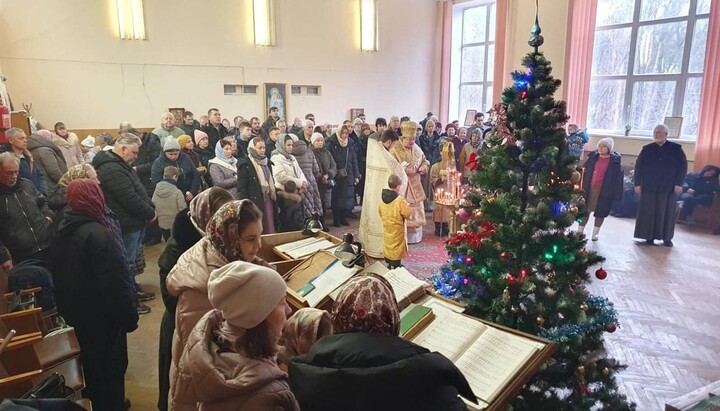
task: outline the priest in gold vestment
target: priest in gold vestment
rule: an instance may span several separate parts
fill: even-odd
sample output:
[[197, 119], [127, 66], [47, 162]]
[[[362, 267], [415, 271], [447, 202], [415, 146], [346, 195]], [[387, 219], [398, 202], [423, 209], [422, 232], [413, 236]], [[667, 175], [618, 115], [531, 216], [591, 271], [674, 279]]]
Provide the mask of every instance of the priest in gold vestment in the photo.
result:
[[400, 143], [394, 145], [391, 151], [392, 156], [404, 167], [408, 180], [407, 189], [400, 194], [403, 195], [410, 205], [411, 211], [411, 217], [407, 222], [407, 244], [413, 244], [422, 241], [423, 227], [426, 223], [424, 203], [426, 199], [426, 195], [421, 182], [421, 177], [427, 174], [429, 170], [429, 163], [420, 147], [415, 142], [415, 132], [417, 127], [417, 123], [410, 121], [401, 123], [402, 138]]

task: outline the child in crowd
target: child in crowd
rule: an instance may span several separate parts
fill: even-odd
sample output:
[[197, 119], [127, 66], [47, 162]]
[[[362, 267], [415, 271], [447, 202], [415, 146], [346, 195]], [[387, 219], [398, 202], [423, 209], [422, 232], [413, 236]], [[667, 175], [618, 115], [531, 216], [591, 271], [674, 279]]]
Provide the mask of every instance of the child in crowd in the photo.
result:
[[304, 218], [302, 205], [303, 197], [299, 194], [297, 186], [294, 181], [288, 180], [283, 184], [284, 190], [277, 191], [277, 196], [278, 206], [280, 210], [279, 219], [280, 232], [297, 231], [302, 230]]
[[177, 182], [179, 174], [179, 169], [173, 166], [168, 166], [164, 168], [163, 179], [157, 184], [153, 194], [152, 201], [158, 214], [158, 222], [163, 239], [166, 243], [170, 237], [172, 227], [175, 217], [178, 213], [186, 208], [186, 204], [184, 196], [180, 189], [177, 188]]
[[401, 184], [401, 180], [399, 176], [393, 174], [388, 179], [388, 185], [389, 189], [382, 189], [382, 203], [378, 206], [378, 211], [384, 223], [384, 256], [389, 268], [393, 269], [402, 266], [401, 261], [408, 253], [408, 248], [405, 236], [405, 221], [410, 218], [411, 212], [409, 204], [399, 193]]
[[568, 132], [567, 140], [568, 155], [576, 157], [580, 160], [582, 159], [584, 146], [588, 143], [589, 137], [585, 130], [581, 130], [576, 124], [569, 124], [567, 128]]

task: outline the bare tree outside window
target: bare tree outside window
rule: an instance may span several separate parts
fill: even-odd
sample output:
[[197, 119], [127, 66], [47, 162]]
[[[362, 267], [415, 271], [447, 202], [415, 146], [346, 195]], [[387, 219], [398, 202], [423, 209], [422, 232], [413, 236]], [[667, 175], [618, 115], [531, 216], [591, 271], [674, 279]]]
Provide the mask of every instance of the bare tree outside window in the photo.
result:
[[628, 126], [634, 135], [651, 135], [653, 127], [667, 116], [684, 116], [682, 138], [695, 139], [697, 134], [698, 116], [706, 45], [707, 41], [710, 0], [598, 0], [590, 93], [590, 102], [587, 121], [588, 128], [598, 131], [621, 134]]

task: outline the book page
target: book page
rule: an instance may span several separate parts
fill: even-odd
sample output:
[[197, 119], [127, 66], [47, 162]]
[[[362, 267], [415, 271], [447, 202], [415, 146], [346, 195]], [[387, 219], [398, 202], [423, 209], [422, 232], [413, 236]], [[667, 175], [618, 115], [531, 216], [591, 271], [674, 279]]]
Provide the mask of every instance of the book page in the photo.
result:
[[395, 294], [397, 302], [410, 297], [415, 292], [422, 288], [427, 284], [423, 281], [418, 279], [403, 267], [398, 267], [400, 268], [393, 269], [382, 275], [391, 285]]
[[294, 249], [302, 247], [315, 242], [320, 239], [316, 237], [303, 238], [303, 239], [275, 246], [275, 249], [280, 252], [285, 253]]
[[542, 348], [542, 344], [493, 328], [489, 328], [464, 352], [456, 362], [457, 367], [462, 371], [476, 396], [483, 401], [491, 403], [497, 394], [508, 384], [510, 379], [523, 367], [525, 363], [538, 349]]
[[285, 253], [289, 256], [294, 259], [298, 259], [312, 254], [319, 250], [323, 250], [331, 248], [336, 245], [325, 239], [317, 239], [317, 241], [308, 244], [288, 251]]
[[314, 289], [307, 294], [305, 298], [310, 307], [314, 307], [333, 291], [338, 288], [348, 280], [361, 269], [355, 266], [351, 268], [347, 268], [337, 259], [333, 264], [325, 269], [322, 274], [315, 278], [312, 282]]
[[461, 313], [465, 311], [465, 307], [459, 305], [453, 304], [438, 298], [433, 297], [432, 295], [428, 294], [417, 302], [419, 304], [433, 309], [433, 312], [437, 315], [441, 315], [447, 312]]
[[440, 315], [415, 337], [411, 341], [432, 351], [437, 351], [452, 361], [455, 362], [460, 355], [489, 327], [478, 321], [457, 313], [449, 313], [446, 315]]

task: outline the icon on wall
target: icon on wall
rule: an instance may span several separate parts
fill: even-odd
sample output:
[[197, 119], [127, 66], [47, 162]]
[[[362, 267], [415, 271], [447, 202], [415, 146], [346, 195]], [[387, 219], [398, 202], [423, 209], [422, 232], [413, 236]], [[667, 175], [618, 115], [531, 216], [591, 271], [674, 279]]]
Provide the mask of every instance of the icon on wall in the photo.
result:
[[287, 112], [286, 87], [286, 83], [264, 83], [264, 113], [266, 116], [269, 112], [270, 107], [278, 107], [279, 118], [287, 122], [288, 121]]

